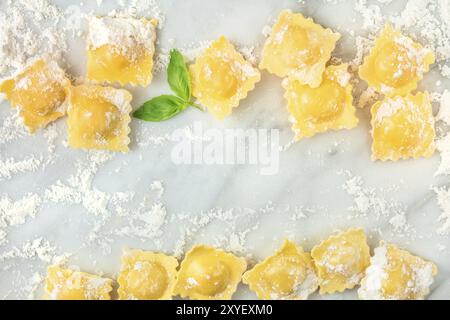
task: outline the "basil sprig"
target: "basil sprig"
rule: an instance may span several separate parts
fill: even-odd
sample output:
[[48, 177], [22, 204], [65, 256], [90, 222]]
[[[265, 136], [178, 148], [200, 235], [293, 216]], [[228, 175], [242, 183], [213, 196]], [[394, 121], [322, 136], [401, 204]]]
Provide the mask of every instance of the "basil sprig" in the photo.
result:
[[172, 49], [170, 53], [170, 60], [167, 72], [169, 86], [175, 95], [169, 95], [165, 94], [154, 98], [146, 102], [133, 113], [133, 117], [146, 121], [153, 122], [158, 122], [167, 120], [175, 116], [186, 109], [187, 107], [192, 106], [202, 110], [202, 108], [194, 104], [192, 100], [191, 86], [189, 74], [187, 66], [183, 56], [178, 50]]

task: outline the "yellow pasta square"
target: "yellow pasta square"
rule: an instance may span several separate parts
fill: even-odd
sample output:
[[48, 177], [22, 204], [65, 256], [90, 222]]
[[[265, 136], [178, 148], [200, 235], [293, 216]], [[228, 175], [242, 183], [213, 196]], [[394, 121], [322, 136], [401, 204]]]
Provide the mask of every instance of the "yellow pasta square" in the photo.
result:
[[81, 85], [69, 88], [68, 127], [69, 145], [74, 148], [97, 149], [127, 152], [130, 140], [128, 136], [130, 131], [129, 124], [131, 120], [129, 115], [132, 109], [130, 103], [132, 96], [128, 91], [109, 87], [105, 87], [97, 85]]
[[156, 28], [156, 20], [139, 19], [120, 17], [92, 17], [89, 21], [89, 30], [87, 56], [87, 78], [98, 82], [119, 83], [122, 85], [129, 84], [143, 86], [148, 86], [152, 80], [153, 58], [155, 50]]
[[370, 53], [365, 59], [363, 64], [360, 68], [359, 73], [360, 77], [367, 82], [369, 86], [374, 88], [379, 92], [390, 97], [398, 95], [404, 96], [416, 89], [419, 81], [423, 79], [423, 74], [429, 71], [429, 66], [435, 62], [435, 57], [432, 52], [410, 38], [404, 35], [399, 31], [395, 29], [388, 23], [375, 43]]
[[370, 250], [363, 230], [359, 229], [352, 229], [330, 237], [312, 249], [311, 255], [317, 268], [320, 284], [320, 294], [342, 292], [347, 289], [351, 289], [358, 285], [363, 277], [364, 273], [370, 262]]
[[321, 84], [324, 71], [338, 40], [340, 39], [340, 34], [336, 33], [317, 24], [310, 18], [306, 19], [301, 13], [292, 13], [289, 9], [281, 12], [277, 21], [272, 28], [272, 32], [267, 40], [263, 49], [260, 65], [260, 69], [266, 69], [271, 73], [281, 77], [292, 76], [303, 85], [308, 85], [315, 88]]
[[45, 284], [45, 289], [46, 293], [45, 298], [52, 300], [111, 300], [110, 294], [112, 290], [113, 280], [86, 273], [63, 268], [55, 265], [49, 267], [47, 271], [47, 276]]
[[118, 279], [119, 287], [118, 292], [120, 300], [167, 300], [172, 298], [173, 290], [176, 278], [178, 263], [176, 258], [159, 253], [147, 252], [139, 250], [132, 250], [124, 253], [122, 259], [122, 267]]
[[297, 140], [331, 130], [351, 129], [357, 126], [358, 120], [355, 114], [357, 109], [353, 106], [352, 87], [350, 80], [351, 78], [346, 63], [338, 66], [330, 66], [326, 69], [323, 81], [319, 87], [315, 88], [303, 84], [291, 77], [287, 78], [283, 81], [283, 86], [285, 90], [285, 96], [293, 124], [292, 128], [295, 133]]
[[19, 109], [24, 122], [30, 133], [34, 133], [38, 129], [44, 127], [59, 118], [65, 115], [66, 111], [65, 101], [66, 99], [66, 87], [70, 85], [70, 82], [63, 71], [56, 62], [43, 59], [39, 59], [13, 78], [6, 80], [0, 84], [0, 93], [4, 93], [13, 106]]
[[372, 134], [373, 138], [372, 151], [372, 156], [374, 160], [390, 160], [395, 161], [402, 159], [425, 157], [431, 157], [435, 150], [435, 120], [432, 113], [432, 107], [428, 92], [415, 94], [404, 97], [399, 97], [388, 98], [375, 104], [371, 109], [372, 119]]
[[193, 247], [186, 255], [185, 258], [181, 264], [174, 290], [176, 294], [180, 295], [181, 297], [202, 300], [230, 300], [235, 291], [247, 266], [245, 259], [236, 257], [234, 255], [212, 247], [201, 245]]
[[250, 289], [255, 292], [260, 299], [269, 300], [303, 300], [307, 299], [309, 295], [317, 290], [319, 282], [309, 253], [305, 253], [302, 248], [290, 241], [286, 240], [281, 248], [272, 256], [257, 264], [243, 275], [243, 282], [249, 285]]
[[238, 106], [240, 101], [245, 98], [250, 91], [254, 89], [256, 83], [260, 81], [260, 72], [249, 63], [244, 58], [225, 37], [220, 37], [196, 59], [195, 63], [190, 66], [190, 71], [192, 83], [192, 93], [208, 110], [214, 117], [221, 120], [228, 116], [232, 113], [232, 109]]
[[358, 291], [359, 297], [366, 300], [422, 300], [428, 295], [435, 276], [437, 275], [438, 270], [435, 264], [414, 255], [393, 245], [381, 242], [380, 246], [375, 249], [375, 253], [371, 260], [371, 265], [367, 268], [365, 276], [361, 283], [361, 287]]

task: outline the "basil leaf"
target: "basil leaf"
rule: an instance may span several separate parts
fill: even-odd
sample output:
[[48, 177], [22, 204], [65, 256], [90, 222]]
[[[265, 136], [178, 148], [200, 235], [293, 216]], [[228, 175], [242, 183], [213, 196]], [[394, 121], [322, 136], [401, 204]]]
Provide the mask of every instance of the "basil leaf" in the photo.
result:
[[191, 86], [189, 72], [182, 54], [176, 49], [172, 49], [170, 53], [170, 62], [167, 70], [168, 82], [173, 92], [181, 98], [186, 101], [190, 101], [191, 97]]
[[186, 108], [188, 104], [182, 99], [173, 95], [161, 95], [150, 100], [145, 103], [138, 109], [132, 113], [134, 117], [145, 121], [156, 122], [167, 120], [173, 117], [182, 111]]

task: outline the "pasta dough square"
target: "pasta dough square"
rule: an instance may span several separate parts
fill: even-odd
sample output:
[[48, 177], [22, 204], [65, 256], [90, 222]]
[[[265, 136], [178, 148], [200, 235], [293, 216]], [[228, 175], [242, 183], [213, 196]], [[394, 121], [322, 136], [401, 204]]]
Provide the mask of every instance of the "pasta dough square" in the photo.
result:
[[363, 64], [360, 68], [359, 73], [360, 77], [367, 82], [369, 86], [374, 88], [379, 92], [390, 97], [399, 95], [403, 96], [411, 92], [416, 89], [419, 81], [423, 79], [423, 74], [429, 71], [429, 66], [435, 62], [435, 57], [432, 52], [410, 38], [404, 35], [399, 31], [395, 29], [388, 23], [379, 37], [370, 53], [365, 59]]
[[234, 255], [212, 247], [201, 245], [193, 247], [186, 255], [185, 258], [181, 264], [177, 280], [175, 286], [175, 294], [179, 294], [181, 297], [202, 300], [230, 300], [235, 291], [247, 266], [245, 259], [236, 257]]
[[213, 42], [196, 60], [194, 64], [190, 66], [190, 71], [192, 82], [192, 93], [208, 110], [214, 117], [221, 120], [228, 116], [232, 113], [232, 109], [238, 106], [240, 101], [247, 97], [248, 92], [254, 89], [256, 83], [260, 81], [260, 72], [249, 63], [244, 58], [225, 37], [220, 37], [217, 41]]
[[301, 13], [293, 13], [289, 10], [285, 10], [280, 13], [278, 20], [272, 28], [272, 32], [267, 40], [263, 49], [261, 61], [259, 67], [267, 71], [280, 77], [284, 77], [288, 76], [293, 77], [303, 85], [308, 85], [315, 88], [321, 84], [324, 71], [338, 40], [340, 39], [340, 34], [336, 33], [317, 24], [310, 18], [305, 18]]
[[375, 249], [375, 254], [371, 259], [371, 263], [366, 272], [365, 278], [362, 280], [361, 287], [358, 291], [359, 297], [366, 300], [422, 300], [429, 294], [431, 285], [438, 272], [436, 265], [412, 254], [393, 245], [381, 242], [379, 247]]
[[402, 97], [387, 98], [375, 104], [371, 109], [372, 117], [372, 134], [373, 138], [372, 151], [372, 156], [374, 160], [381, 160], [385, 161], [390, 160], [395, 161], [402, 159], [425, 157], [431, 157], [435, 151], [435, 120], [432, 113], [432, 106], [430, 100], [429, 94], [426, 92]]
[[152, 80], [153, 58], [155, 50], [156, 29], [157, 21], [155, 20], [138, 19], [121, 17], [92, 17], [89, 21], [89, 29], [87, 54], [88, 58], [87, 67], [87, 75], [88, 79], [103, 83], [104, 82], [136, 85], [143, 86], [148, 86]]
[[120, 300], [168, 300], [172, 298], [173, 290], [177, 272], [178, 262], [176, 258], [159, 253], [147, 252], [139, 250], [132, 250], [124, 253], [122, 259], [122, 267], [118, 279], [119, 287], [118, 292]]
[[298, 140], [331, 130], [351, 129], [356, 127], [359, 121], [355, 114], [357, 109], [353, 106], [352, 87], [350, 83], [351, 76], [348, 72], [348, 65], [343, 64], [338, 66], [330, 66], [326, 69], [323, 81], [319, 87], [315, 88], [303, 84], [291, 77], [284, 80], [283, 85], [288, 105], [288, 110], [291, 114], [292, 128]]
[[307, 299], [309, 295], [317, 290], [319, 282], [315, 270], [310, 254], [305, 252], [293, 242], [286, 240], [281, 248], [272, 256], [257, 264], [243, 275], [243, 282], [249, 285], [250, 289], [255, 292], [260, 299], [271, 300], [303, 300]]
[[130, 131], [129, 126], [131, 119], [129, 115], [132, 109], [130, 103], [132, 96], [128, 91], [109, 87], [105, 87], [97, 85], [82, 85], [69, 88], [68, 127], [69, 145], [74, 148], [96, 149], [127, 152], [130, 140], [128, 136]]
[[352, 289], [359, 284], [364, 275], [366, 269], [370, 263], [370, 250], [363, 230], [359, 229], [352, 229], [330, 237], [312, 249], [311, 255], [317, 268], [320, 284], [320, 294], [342, 292], [348, 289]]
[[47, 271], [47, 276], [45, 284], [46, 293], [45, 298], [52, 300], [111, 300], [110, 294], [112, 290], [113, 280], [86, 273], [63, 268], [55, 265], [49, 267]]
[[66, 76], [64, 71], [60, 68], [56, 62], [43, 59], [39, 59], [13, 78], [6, 80], [0, 84], [0, 93], [4, 93], [12, 106], [18, 108], [25, 125], [31, 133], [45, 126], [66, 114], [66, 107], [65, 103], [66, 97], [66, 87], [70, 86], [70, 81]]

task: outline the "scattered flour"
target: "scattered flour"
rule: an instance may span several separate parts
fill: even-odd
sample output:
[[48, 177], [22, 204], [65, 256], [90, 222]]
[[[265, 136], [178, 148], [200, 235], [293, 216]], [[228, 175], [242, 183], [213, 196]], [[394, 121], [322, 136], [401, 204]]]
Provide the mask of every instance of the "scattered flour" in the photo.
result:
[[22, 0], [8, 1], [4, 4], [0, 4], [3, 8], [0, 12], [0, 24], [2, 27], [0, 30], [0, 78], [6, 77], [7, 75], [22, 70], [29, 60], [44, 54], [58, 55], [67, 48], [65, 40], [65, 36], [58, 28], [58, 22], [63, 18], [63, 14], [57, 7], [46, 0], [38, 0], [34, 1]]
[[150, 187], [152, 191], [156, 191], [158, 194], [158, 198], [161, 198], [164, 193], [165, 189], [164, 190], [163, 182], [161, 181], [153, 181], [150, 186]]
[[57, 248], [49, 243], [51, 242], [45, 240], [41, 237], [27, 242], [23, 244], [20, 248], [14, 246], [11, 250], [0, 253], [0, 261], [15, 259], [30, 259], [37, 258], [41, 261], [47, 264], [60, 264], [64, 263], [66, 259], [71, 255], [67, 254], [57, 254]]
[[32, 155], [22, 160], [17, 160], [13, 158], [9, 158], [5, 160], [0, 160], [0, 180], [10, 179], [14, 175], [18, 173], [37, 171], [42, 163], [42, 156], [37, 157], [34, 155]]
[[0, 246], [6, 243], [7, 239], [7, 232], [4, 230], [8, 227], [23, 224], [26, 222], [27, 218], [32, 218], [37, 214], [38, 210], [42, 203], [42, 199], [36, 194], [28, 194], [21, 199], [15, 201], [11, 200], [8, 196], [4, 195], [0, 197]]
[[440, 97], [440, 106], [439, 111], [436, 117], [436, 120], [444, 122], [446, 125], [450, 125], [450, 92], [449, 90], [445, 90]]
[[113, 155], [109, 152], [95, 151], [87, 152], [87, 159], [77, 164], [77, 171], [74, 175], [70, 176], [66, 182], [58, 181], [45, 190], [44, 199], [46, 202], [50, 202], [70, 204], [81, 204], [88, 213], [98, 216], [103, 216], [108, 214], [108, 206], [114, 199], [117, 204], [118, 199], [123, 199], [123, 195], [121, 192], [111, 193], [103, 192], [92, 186], [93, 180], [101, 165], [112, 159]]
[[362, 177], [353, 175], [347, 171], [343, 173], [349, 178], [344, 182], [343, 187], [344, 191], [346, 191], [348, 195], [352, 196], [354, 204], [348, 209], [355, 214], [355, 217], [373, 217], [377, 219], [388, 218], [388, 221], [394, 231], [401, 235], [406, 235], [410, 236], [414, 231], [411, 225], [409, 225], [407, 221], [406, 210], [402, 204], [396, 201], [388, 200], [378, 194], [380, 193], [374, 188], [365, 187]]
[[[214, 236], [213, 243], [227, 250], [246, 255], [246, 242], [251, 231], [258, 229], [260, 216], [273, 214], [277, 211], [271, 203], [261, 209], [241, 208], [227, 209], [215, 208], [195, 214], [169, 212], [160, 200], [165, 192], [162, 181], [151, 182], [150, 191], [156, 191], [157, 201], [145, 197], [134, 211], [124, 208], [122, 204], [130, 204], [135, 198], [134, 192], [106, 192], [95, 186], [93, 182], [100, 168], [112, 159], [112, 154], [105, 152], [88, 152], [84, 160], [76, 163], [76, 172], [66, 180], [58, 180], [41, 194], [29, 194], [18, 200], [12, 200], [6, 195], [0, 195], [0, 245], [5, 247], [8, 227], [22, 224], [36, 215], [42, 205], [49, 202], [80, 206], [96, 220], [91, 235], [85, 244], [89, 246], [91, 240], [99, 240], [103, 248], [112, 244], [111, 236], [125, 236], [152, 241], [156, 249], [161, 246], [161, 239], [169, 223], [179, 227], [178, 240], [173, 249], [175, 256], [181, 256], [187, 247], [198, 239], [206, 227], [216, 223], [223, 224], [224, 233]], [[63, 52], [67, 49], [66, 36], [69, 31], [80, 37], [82, 21], [89, 18], [76, 6], [62, 11], [49, 1], [43, 0], [30, 1], [20, 0], [15, 1], [7, 0], [7, 9], [0, 11], [0, 78], [21, 69], [27, 62], [38, 54]], [[426, 41], [426, 45], [437, 51], [442, 75], [450, 78], [450, 67], [445, 59], [450, 58], [449, 42], [450, 0], [414, 0], [409, 2], [401, 14], [389, 18], [396, 26], [408, 30], [416, 26], [422, 30], [420, 37]], [[357, 217], [386, 217], [395, 231], [410, 231], [404, 208], [400, 204], [386, 200], [379, 195], [377, 190], [365, 187], [361, 177], [349, 176], [343, 187], [354, 200], [351, 210]], [[367, 1], [357, 0], [355, 9], [363, 18], [363, 26], [370, 34], [356, 37], [357, 52], [352, 65], [359, 65], [372, 44], [375, 36], [385, 21], [378, 4], [390, 4], [390, 0]], [[46, 264], [63, 262], [69, 255], [58, 255], [56, 248], [42, 237], [26, 242], [23, 246], [0, 252], [0, 261], [19, 259], [38, 259]], [[119, 0], [123, 8], [111, 15], [155, 18], [159, 20], [159, 29], [163, 26], [165, 19], [154, 0]], [[11, 158], [0, 161], [0, 181], [9, 179], [17, 173], [35, 171], [52, 159], [45, 160], [40, 157], [32, 156], [18, 161]], [[0, 146], [28, 135], [16, 113], [4, 118], [0, 130]], [[448, 190], [435, 188], [439, 203], [444, 212], [440, 218], [445, 222], [439, 232], [448, 235], [450, 228], [450, 195]], [[150, 135], [144, 128], [142, 136], [137, 139], [137, 147], [143, 148], [153, 145], [161, 145], [175, 141], [172, 134]], [[211, 42], [195, 43], [181, 50], [188, 61], [193, 61]], [[47, 141], [49, 154], [55, 153], [58, 131], [53, 124], [45, 130], [44, 136]], [[31, 297], [42, 281], [44, 276], [35, 272], [28, 280], [24, 290]], [[167, 69], [169, 49], [161, 48], [155, 62], [156, 73]], [[291, 208], [291, 222], [306, 219], [311, 211], [302, 207]], [[449, 124], [450, 115], [447, 98], [442, 98], [438, 119]], [[258, 58], [253, 47], [237, 46], [239, 50], [248, 61], [255, 64]], [[119, 217], [127, 225], [120, 225], [109, 234], [102, 229]], [[360, 98], [360, 104], [369, 105], [374, 97], [371, 91]], [[450, 149], [441, 143], [440, 151], [444, 156], [447, 151], [450, 164]], [[430, 12], [439, 13], [445, 24], [431, 16]], [[192, 128], [186, 126], [186, 135], [192, 134]], [[450, 165], [444, 167], [441, 172], [450, 172]], [[103, 1], [97, 0], [98, 6], [103, 6]], [[266, 27], [265, 33], [270, 32], [270, 27]], [[331, 4], [341, 0], [330, 0]], [[175, 44], [173, 39], [168, 44]]]
[[442, 211], [441, 216], [440, 214], [439, 220], [442, 221], [442, 224], [438, 230], [438, 233], [444, 235], [449, 235], [450, 233], [450, 189], [446, 188], [436, 188], [432, 189], [434, 190], [437, 196], [438, 204], [440, 207]]

